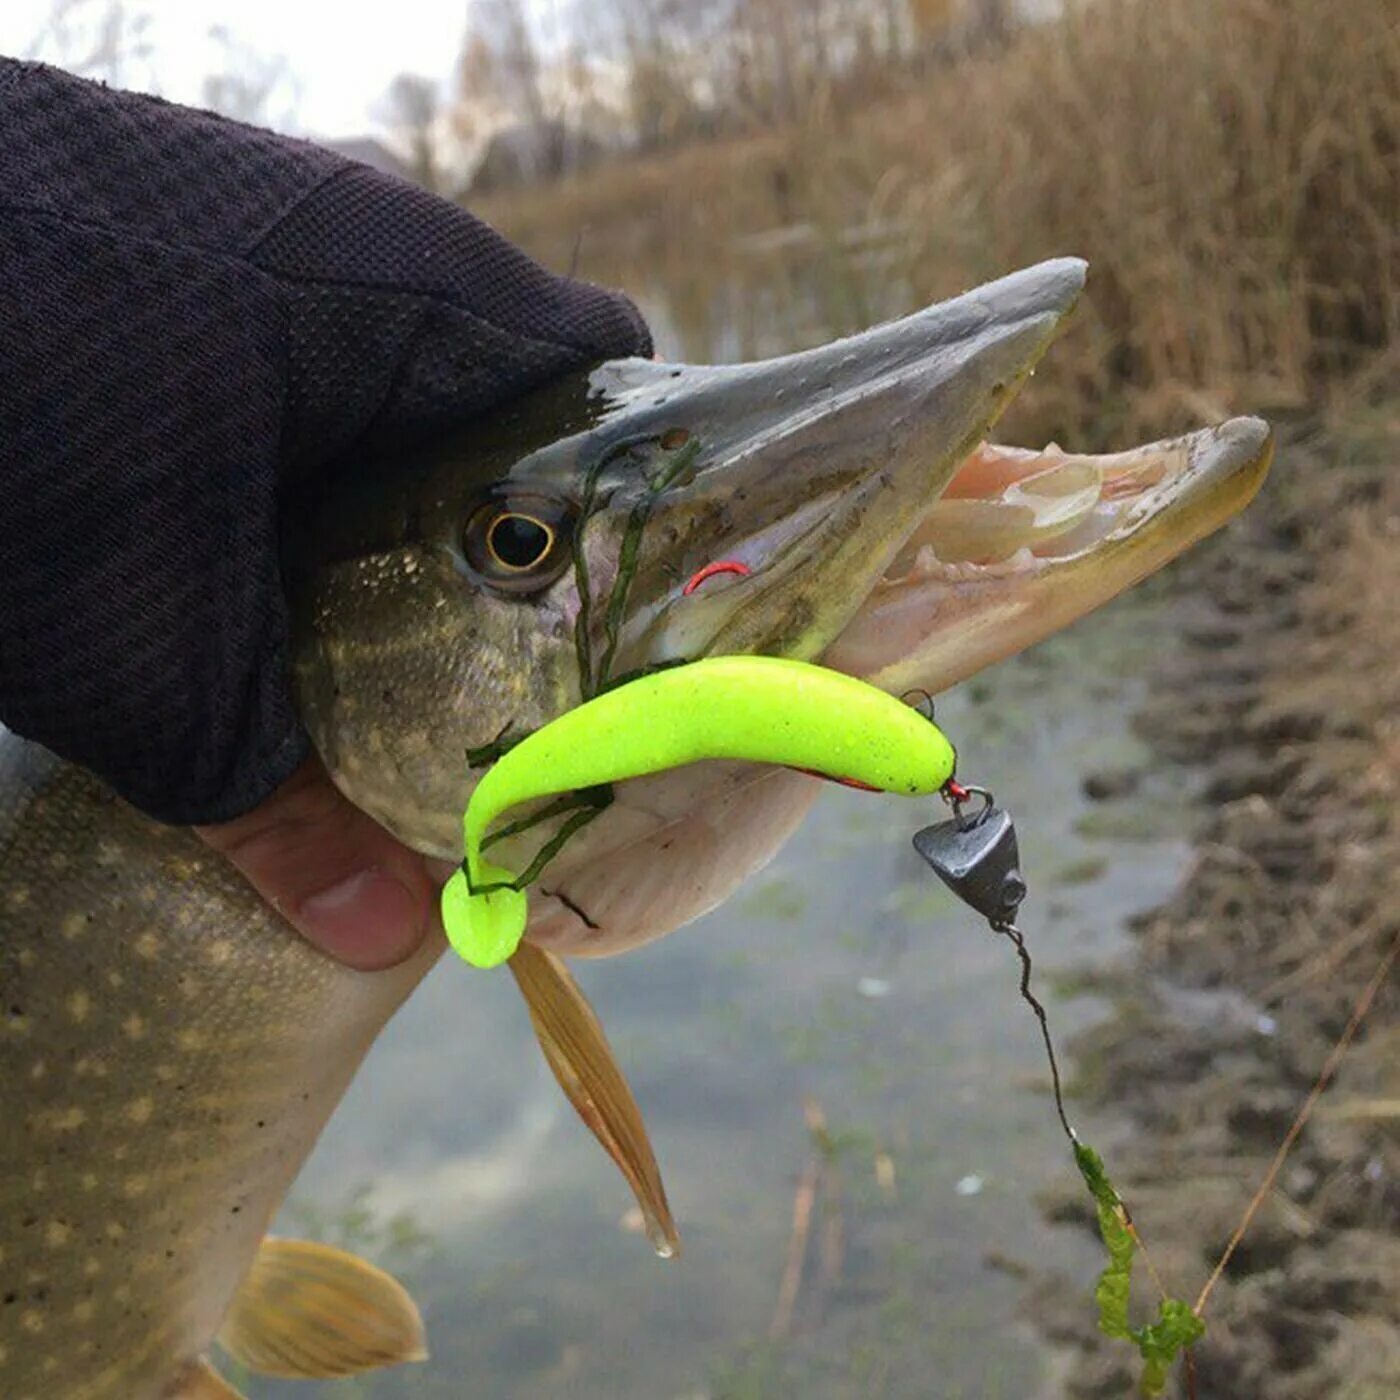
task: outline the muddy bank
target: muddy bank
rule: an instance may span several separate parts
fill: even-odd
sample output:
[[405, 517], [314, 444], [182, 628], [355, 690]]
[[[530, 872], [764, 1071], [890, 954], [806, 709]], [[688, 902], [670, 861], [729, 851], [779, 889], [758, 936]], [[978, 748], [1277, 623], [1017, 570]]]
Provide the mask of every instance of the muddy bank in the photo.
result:
[[[1166, 906], [1139, 921], [1140, 952], [1112, 1019], [1073, 1044], [1078, 1093], [1121, 1112], [1135, 1129], [1123, 1144], [1108, 1144], [1111, 1169], [1170, 1288], [1193, 1301], [1400, 922], [1400, 421], [1392, 415], [1341, 435], [1319, 429], [1286, 433], [1274, 477], [1246, 518], [1189, 567], [1193, 620], [1157, 679], [1140, 727], [1164, 759], [1201, 768], [1200, 838], [1192, 871]], [[1200, 1400], [1379, 1400], [1400, 1394], [1400, 1032], [1393, 976], [1208, 1306], [1209, 1335], [1196, 1354]], [[1079, 1399], [1132, 1395], [1136, 1369], [1129, 1348], [1097, 1337], [1085, 1292], [1055, 1283], [1041, 1288], [1034, 1303], [1041, 1329], [1073, 1351], [1069, 1394]], [[1045, 1206], [1051, 1217], [1092, 1226], [1083, 1192], [1071, 1182]], [[1095, 785], [1107, 807], [1133, 775], [1104, 774]]]

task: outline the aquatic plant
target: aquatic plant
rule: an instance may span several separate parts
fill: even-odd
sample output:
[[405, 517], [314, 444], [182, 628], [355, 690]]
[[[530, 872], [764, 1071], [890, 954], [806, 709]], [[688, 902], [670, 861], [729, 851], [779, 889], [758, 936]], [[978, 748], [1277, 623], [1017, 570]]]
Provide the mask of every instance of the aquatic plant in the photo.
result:
[[1139, 1389], [1146, 1398], [1162, 1395], [1170, 1368], [1180, 1352], [1204, 1336], [1205, 1324], [1184, 1301], [1169, 1297], [1161, 1298], [1157, 1321], [1132, 1328], [1128, 1321], [1132, 1262], [1139, 1245], [1136, 1232], [1098, 1153], [1089, 1145], [1076, 1141], [1073, 1148], [1075, 1161], [1096, 1204], [1098, 1227], [1110, 1260], [1095, 1288], [1100, 1330], [1107, 1336], [1134, 1342], [1145, 1362]]

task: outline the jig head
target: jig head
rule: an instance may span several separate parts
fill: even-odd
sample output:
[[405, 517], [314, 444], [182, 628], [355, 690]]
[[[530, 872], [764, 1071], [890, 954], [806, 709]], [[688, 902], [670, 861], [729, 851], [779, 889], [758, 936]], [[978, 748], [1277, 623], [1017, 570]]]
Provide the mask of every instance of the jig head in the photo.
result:
[[[912, 841], [917, 852], [955, 894], [1000, 931], [1013, 925], [1020, 905], [1028, 891], [1019, 869], [1019, 852], [1013, 820], [1009, 812], [997, 807], [992, 793], [980, 787], [965, 787], [950, 779], [942, 793], [953, 806], [952, 818], [917, 831]], [[970, 813], [965, 810], [974, 796], [982, 799], [980, 808]]]

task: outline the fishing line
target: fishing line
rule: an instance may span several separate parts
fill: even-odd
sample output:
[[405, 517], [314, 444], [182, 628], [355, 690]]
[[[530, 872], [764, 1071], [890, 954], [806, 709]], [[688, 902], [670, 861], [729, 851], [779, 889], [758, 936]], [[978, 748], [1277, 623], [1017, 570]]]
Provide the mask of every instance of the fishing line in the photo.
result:
[[1031, 989], [1032, 963], [1023, 933], [1012, 923], [993, 927], [1013, 943], [1022, 966], [1020, 993], [1023, 1000], [1028, 1003], [1038, 1020], [1051, 1074], [1053, 1095], [1058, 1118], [1066, 1136], [1073, 1147], [1078, 1140], [1068, 1120], [1064, 1104], [1061, 1078], [1045, 1008]]

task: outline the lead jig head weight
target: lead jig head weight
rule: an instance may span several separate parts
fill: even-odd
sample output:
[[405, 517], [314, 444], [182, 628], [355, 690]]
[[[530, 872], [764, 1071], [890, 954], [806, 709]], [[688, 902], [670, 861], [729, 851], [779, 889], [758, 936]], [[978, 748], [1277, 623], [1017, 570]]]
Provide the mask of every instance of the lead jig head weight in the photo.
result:
[[[1019, 869], [1019, 850], [1011, 813], [997, 807], [992, 793], [980, 787], [966, 787], [949, 781], [943, 793], [954, 809], [951, 819], [922, 828], [913, 838], [914, 848], [942, 880], [962, 900], [1000, 932], [1013, 925], [1028, 889]], [[976, 811], [967, 811], [974, 797], [982, 800]]]

